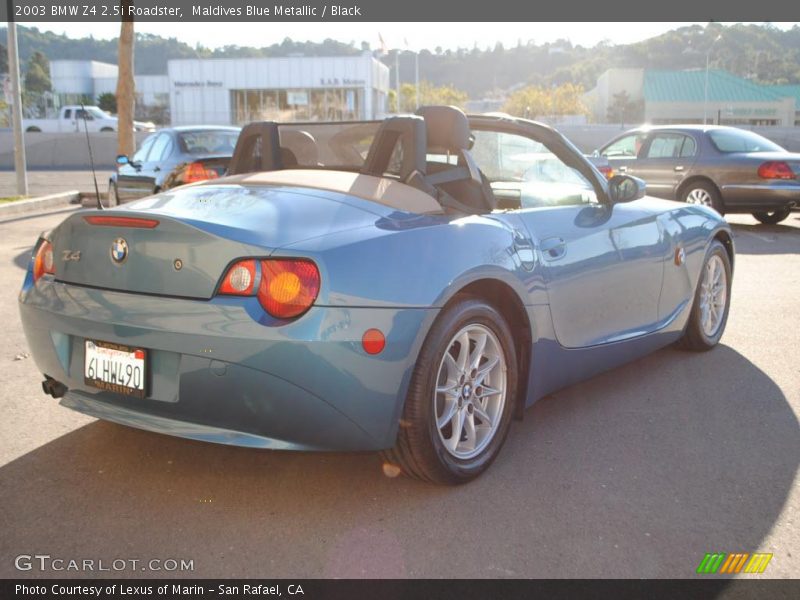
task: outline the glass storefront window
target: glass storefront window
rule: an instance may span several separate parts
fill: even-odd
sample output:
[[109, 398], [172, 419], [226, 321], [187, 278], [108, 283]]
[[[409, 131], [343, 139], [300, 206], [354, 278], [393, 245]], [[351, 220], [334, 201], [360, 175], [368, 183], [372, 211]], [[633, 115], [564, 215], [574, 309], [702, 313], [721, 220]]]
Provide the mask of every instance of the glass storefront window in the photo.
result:
[[233, 124], [240, 125], [255, 121], [272, 120], [281, 122], [304, 121], [344, 121], [361, 119], [364, 102], [363, 97], [363, 90], [348, 88], [332, 88], [326, 89], [256, 90], [231, 90], [231, 108]]

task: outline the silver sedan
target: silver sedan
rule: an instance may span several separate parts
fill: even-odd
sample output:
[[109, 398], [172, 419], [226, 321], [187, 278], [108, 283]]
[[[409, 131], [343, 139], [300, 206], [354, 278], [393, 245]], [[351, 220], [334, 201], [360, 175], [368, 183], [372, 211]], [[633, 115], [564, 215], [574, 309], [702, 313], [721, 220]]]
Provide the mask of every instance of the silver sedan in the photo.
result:
[[607, 158], [614, 172], [636, 176], [646, 181], [648, 194], [712, 207], [720, 213], [750, 213], [762, 223], [775, 224], [787, 218], [792, 208], [800, 204], [800, 154], [789, 152], [773, 142], [753, 132], [732, 127], [704, 125], [677, 125], [639, 128], [627, 131], [596, 151], [595, 155]]

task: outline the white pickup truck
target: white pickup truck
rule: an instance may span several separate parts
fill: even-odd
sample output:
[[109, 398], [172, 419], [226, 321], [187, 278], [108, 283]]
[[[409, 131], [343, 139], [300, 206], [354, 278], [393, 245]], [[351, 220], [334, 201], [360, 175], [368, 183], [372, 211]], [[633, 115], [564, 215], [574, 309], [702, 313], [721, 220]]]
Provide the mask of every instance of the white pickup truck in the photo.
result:
[[[37, 119], [23, 119], [23, 125], [25, 132], [84, 132], [84, 116], [86, 121], [86, 126], [90, 132], [112, 132], [118, 130], [118, 119], [110, 115], [96, 106], [65, 105], [61, 108], [57, 118]], [[134, 131], [155, 131], [155, 125], [150, 122], [145, 123], [134, 121]]]

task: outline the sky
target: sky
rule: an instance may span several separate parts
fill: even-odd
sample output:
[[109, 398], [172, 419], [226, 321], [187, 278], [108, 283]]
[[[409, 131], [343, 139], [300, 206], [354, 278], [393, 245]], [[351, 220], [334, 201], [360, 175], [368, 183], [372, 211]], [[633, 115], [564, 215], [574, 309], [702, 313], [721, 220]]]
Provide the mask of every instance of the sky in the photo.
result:
[[[217, 23], [151, 23], [137, 22], [135, 26], [138, 32], [176, 38], [192, 46], [199, 44], [209, 48], [231, 45], [260, 47], [280, 42], [288, 36], [296, 41], [320, 41], [329, 38], [347, 43], [367, 41], [373, 49], [380, 48], [379, 33], [383, 38], [388, 48], [431, 49], [440, 46], [444, 49], [471, 48], [476, 44], [479, 48], [494, 47], [498, 41], [507, 46], [515, 46], [519, 40], [526, 44], [530, 39], [538, 44], [564, 39], [570, 40], [574, 45], [593, 46], [604, 39], [614, 44], [627, 44], [643, 40], [691, 23], [453, 23], [298, 23], [231, 23], [228, 27]], [[117, 38], [119, 31], [119, 23], [38, 23], [35, 27], [73, 38], [92, 36], [102, 39]], [[797, 23], [773, 23], [777, 28], [788, 29]]]

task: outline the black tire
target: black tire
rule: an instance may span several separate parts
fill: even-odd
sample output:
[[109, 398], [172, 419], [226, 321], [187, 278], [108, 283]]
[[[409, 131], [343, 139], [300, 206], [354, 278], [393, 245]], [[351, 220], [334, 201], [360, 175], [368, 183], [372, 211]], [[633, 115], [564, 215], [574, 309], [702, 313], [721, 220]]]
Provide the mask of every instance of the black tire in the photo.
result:
[[[427, 481], [443, 484], [460, 484], [472, 480], [488, 468], [498, 454], [508, 434], [516, 400], [518, 366], [512, 332], [502, 315], [492, 306], [481, 299], [470, 296], [459, 296], [440, 315], [428, 334], [416, 363], [408, 391], [395, 446], [382, 453], [386, 466], [396, 472], [397, 468], [406, 475]], [[484, 448], [476, 456], [464, 459], [454, 456], [445, 446], [436, 423], [436, 387], [440, 368], [455, 336], [466, 327], [478, 325], [492, 332], [504, 356], [506, 364], [505, 389], [506, 396], [494, 434]]]
[[37, 133], [41, 132], [41, 129], [37, 127], [33, 126], [30, 127], [26, 129], [26, 132], [31, 133]]
[[786, 209], [769, 211], [761, 211], [752, 213], [753, 217], [763, 224], [767, 224], [774, 225], [786, 219], [791, 214], [791, 209], [787, 208]]
[[681, 189], [680, 198], [682, 202], [698, 204], [693, 198], [693, 193], [706, 194], [710, 200], [705, 205], [709, 206], [715, 210], [721, 215], [725, 214], [723, 204], [718, 190], [714, 184], [707, 180], [696, 180], [687, 184]]
[[[724, 332], [730, 308], [731, 296], [732, 271], [729, 256], [724, 246], [719, 241], [713, 240], [706, 253], [694, 296], [693, 304], [689, 319], [683, 336], [678, 343], [679, 347], [693, 351], [707, 351], [713, 348], [718, 343]], [[720, 258], [724, 267], [726, 282], [726, 300], [721, 321], [713, 335], [707, 335], [703, 328], [702, 321], [702, 309], [701, 305], [702, 285], [706, 268], [710, 260], [716, 256]]]
[[104, 127], [99, 130], [102, 132], [113, 132], [114, 130], [113, 128], [109, 127]]

